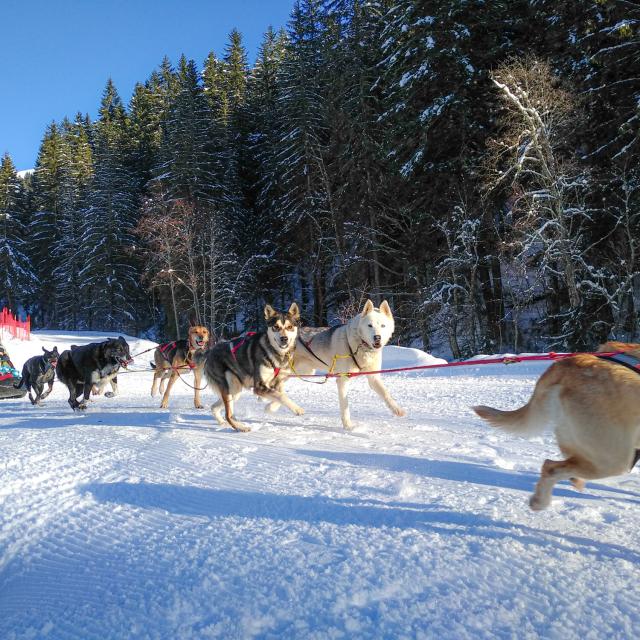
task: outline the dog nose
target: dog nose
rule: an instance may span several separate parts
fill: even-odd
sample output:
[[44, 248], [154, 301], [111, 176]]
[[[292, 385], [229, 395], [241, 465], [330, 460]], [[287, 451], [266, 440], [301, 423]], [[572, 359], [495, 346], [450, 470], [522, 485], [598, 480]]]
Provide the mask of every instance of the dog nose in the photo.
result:
[[374, 335], [374, 341], [376, 342], [380, 342], [381, 340], [381, 335]]

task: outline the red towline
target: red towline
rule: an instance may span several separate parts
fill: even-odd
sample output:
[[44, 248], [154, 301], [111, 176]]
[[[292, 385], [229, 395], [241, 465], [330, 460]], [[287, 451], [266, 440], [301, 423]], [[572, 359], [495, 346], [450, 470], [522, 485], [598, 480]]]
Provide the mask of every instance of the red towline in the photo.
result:
[[593, 355], [601, 357], [608, 357], [621, 354], [625, 352], [616, 351], [618, 352], [590, 352], [560, 353], [550, 352], [545, 354], [526, 356], [506, 356], [498, 358], [485, 359], [481, 360], [470, 360], [440, 364], [425, 365], [408, 367], [392, 368], [373, 371], [362, 371], [346, 373], [304, 374], [293, 374], [287, 377], [295, 377], [299, 378], [316, 377], [329, 378], [346, 377], [350, 378], [365, 375], [381, 374], [442, 368], [466, 366], [473, 366], [493, 364], [509, 364], [527, 361], [534, 361], [559, 360], [579, 355]]

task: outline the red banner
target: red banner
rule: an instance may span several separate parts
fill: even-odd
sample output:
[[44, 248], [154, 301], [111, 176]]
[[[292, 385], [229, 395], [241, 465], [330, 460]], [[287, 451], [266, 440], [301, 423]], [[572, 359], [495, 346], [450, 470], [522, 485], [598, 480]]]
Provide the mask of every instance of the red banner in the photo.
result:
[[5, 307], [0, 312], [0, 336], [5, 335], [9, 335], [22, 340], [30, 340], [30, 316], [27, 316], [26, 321], [21, 321], [15, 316]]

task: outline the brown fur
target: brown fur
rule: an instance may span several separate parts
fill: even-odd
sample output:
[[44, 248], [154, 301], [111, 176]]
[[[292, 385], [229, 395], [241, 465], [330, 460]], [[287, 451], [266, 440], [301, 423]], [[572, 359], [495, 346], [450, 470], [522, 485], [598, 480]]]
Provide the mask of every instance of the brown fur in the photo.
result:
[[[192, 326], [189, 330], [187, 339], [188, 349], [176, 349], [171, 358], [167, 360], [167, 355], [158, 348], [154, 353], [155, 370], [152, 387], [151, 395], [155, 396], [158, 392], [163, 393], [161, 408], [168, 408], [168, 404], [171, 390], [179, 376], [188, 373], [193, 364], [194, 382], [194, 406], [198, 409], [204, 408], [200, 400], [200, 392], [202, 385], [203, 360], [197, 363], [194, 356], [197, 351], [203, 351], [208, 348], [210, 336], [208, 328], [202, 326]], [[198, 336], [201, 340], [203, 346], [198, 346], [196, 340]], [[165, 391], [165, 381], [169, 380]]]
[[[550, 504], [553, 486], [560, 480], [569, 479], [577, 489], [582, 490], [586, 480], [598, 479], [623, 474], [629, 471], [634, 461], [636, 449], [640, 448], [640, 374], [624, 366], [587, 354], [571, 357], [554, 363], [538, 380], [531, 398], [526, 405], [513, 411], [503, 411], [484, 406], [473, 407], [474, 411], [491, 425], [515, 433], [525, 435], [543, 431], [546, 426], [553, 426], [558, 445], [566, 459], [559, 461], [545, 460], [541, 470], [541, 475], [529, 504], [533, 510], [542, 510]], [[626, 351], [640, 356], [640, 344], [609, 342], [599, 347], [600, 352]]]

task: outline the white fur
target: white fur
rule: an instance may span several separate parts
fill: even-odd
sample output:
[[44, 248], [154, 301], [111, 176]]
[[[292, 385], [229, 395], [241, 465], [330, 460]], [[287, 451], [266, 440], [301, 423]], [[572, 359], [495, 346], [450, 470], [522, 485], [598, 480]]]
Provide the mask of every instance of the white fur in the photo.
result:
[[[297, 345], [294, 360], [295, 368], [298, 373], [308, 373], [322, 367], [330, 366], [333, 373], [354, 373], [360, 371], [376, 371], [382, 368], [382, 349], [389, 341], [395, 329], [393, 315], [388, 304], [385, 300], [377, 310], [369, 299], [359, 314], [337, 329], [324, 331], [313, 336], [310, 347], [318, 358], [313, 357], [303, 345]], [[383, 400], [395, 416], [403, 416], [407, 414], [393, 399], [384, 385], [379, 373], [365, 376], [370, 386]], [[342, 422], [345, 429], [349, 430], [353, 428], [348, 403], [348, 394], [349, 378], [339, 376], [336, 380]]]

